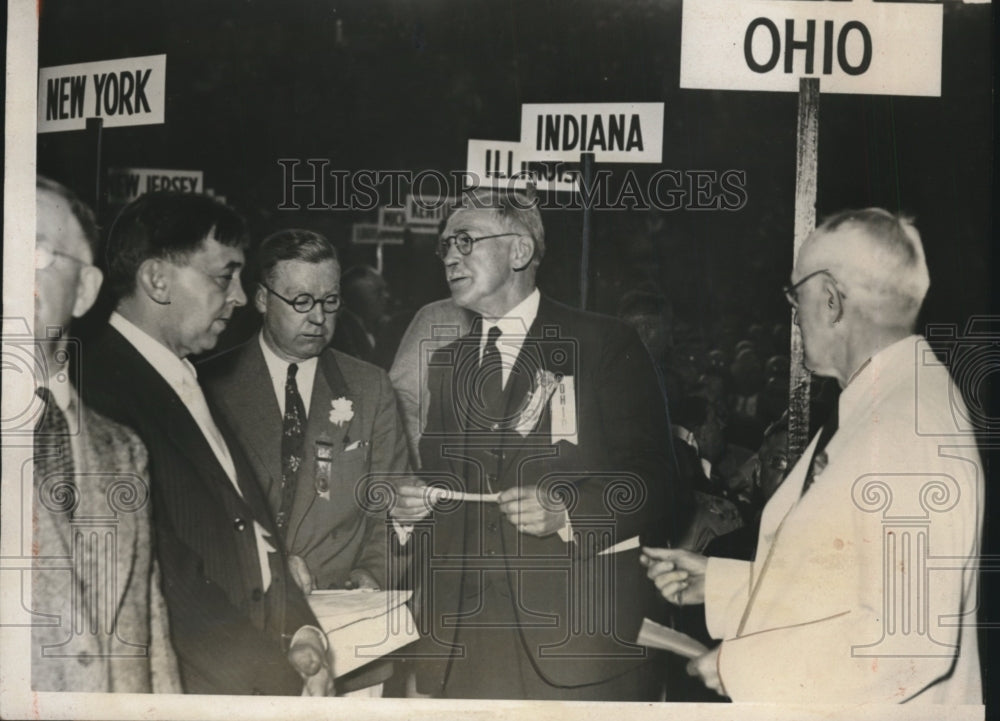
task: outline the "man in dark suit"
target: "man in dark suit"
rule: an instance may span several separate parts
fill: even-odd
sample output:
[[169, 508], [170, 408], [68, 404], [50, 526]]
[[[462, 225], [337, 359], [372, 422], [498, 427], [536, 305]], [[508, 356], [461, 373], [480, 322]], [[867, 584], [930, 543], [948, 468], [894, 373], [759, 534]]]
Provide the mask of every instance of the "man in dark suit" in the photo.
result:
[[190, 194], [159, 193], [142, 196], [124, 209], [111, 229], [107, 252], [110, 283], [118, 302], [105, 335], [87, 350], [83, 394], [88, 403], [139, 433], [149, 452], [156, 546], [162, 572], [173, 642], [179, 659], [184, 689], [188, 693], [299, 694], [320, 695], [332, 693], [328, 645], [299, 589], [291, 580], [277, 532], [253, 469], [224, 420], [206, 401], [187, 356], [211, 350], [235, 309], [247, 300], [240, 285], [245, 233], [242, 220], [234, 211], [208, 197]]
[[117, 692], [180, 692], [177, 662], [168, 636], [167, 617], [152, 549], [146, 450], [134, 433], [83, 405], [70, 379], [67, 333], [71, 319], [87, 312], [96, 299], [103, 273], [92, 264], [99, 236], [92, 212], [67, 188], [40, 176], [36, 181], [35, 328], [40, 367], [34, 384], [41, 417], [35, 431], [34, 500], [32, 511], [32, 548], [38, 566], [32, 572], [32, 611], [38, 615], [31, 637], [31, 678], [34, 691]]
[[534, 280], [545, 249], [539, 210], [522, 195], [482, 192], [472, 195], [448, 220], [438, 247], [454, 302], [479, 314], [470, 334], [435, 352], [430, 360], [428, 421], [420, 444], [423, 469], [448, 489], [442, 492], [412, 484], [401, 487], [393, 513], [400, 522], [419, 521], [436, 501], [432, 523], [417, 524], [415, 535], [429, 528], [430, 540], [416, 538], [417, 567], [426, 569], [417, 610], [425, 635], [420, 652], [426, 660], [418, 681], [420, 690], [447, 697], [597, 700], [658, 700], [660, 680], [646, 650], [633, 644], [641, 621], [655, 601], [638, 562], [639, 537], [670, 538], [681, 493], [672, 477], [667, 416], [651, 359], [634, 331], [614, 319], [573, 310], [540, 295]]
[[303, 590], [338, 588], [386, 589], [387, 585], [385, 514], [374, 512], [372, 485], [408, 473], [405, 435], [396, 410], [394, 393], [384, 370], [327, 347], [337, 322], [340, 300], [340, 268], [335, 248], [322, 236], [307, 230], [285, 230], [263, 240], [256, 259], [260, 277], [252, 300], [264, 319], [261, 332], [246, 343], [209, 360], [201, 368], [209, 394], [239, 438], [260, 479], [292, 563], [292, 569]]

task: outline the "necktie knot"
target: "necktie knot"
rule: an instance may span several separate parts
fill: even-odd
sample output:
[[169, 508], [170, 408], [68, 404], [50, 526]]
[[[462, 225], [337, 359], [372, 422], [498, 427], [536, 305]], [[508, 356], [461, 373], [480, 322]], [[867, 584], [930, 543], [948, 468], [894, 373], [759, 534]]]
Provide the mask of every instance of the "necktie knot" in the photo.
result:
[[287, 374], [287, 381], [294, 381], [296, 377], [297, 373], [298, 367], [296, 363], [292, 363], [288, 365]]

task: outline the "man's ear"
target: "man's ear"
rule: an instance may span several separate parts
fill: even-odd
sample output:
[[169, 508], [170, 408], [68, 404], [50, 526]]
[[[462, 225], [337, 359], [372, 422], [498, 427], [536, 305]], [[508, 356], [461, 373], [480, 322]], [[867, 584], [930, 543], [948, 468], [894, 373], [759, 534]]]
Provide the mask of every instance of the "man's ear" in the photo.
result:
[[170, 269], [167, 263], [161, 259], [152, 258], [145, 261], [141, 264], [137, 273], [137, 290], [143, 293], [154, 302], [160, 305], [170, 304]]
[[82, 317], [93, 305], [97, 298], [103, 279], [103, 273], [98, 267], [90, 265], [82, 268], [78, 277], [76, 297], [72, 313], [73, 317]]
[[830, 319], [831, 324], [837, 324], [843, 316], [844, 311], [843, 302], [843, 297], [833, 280], [824, 278], [823, 287], [823, 295], [824, 311]]
[[522, 271], [529, 267], [534, 257], [535, 249], [534, 239], [530, 235], [524, 234], [520, 234], [515, 237], [511, 247], [511, 256], [513, 270], [516, 272]]
[[254, 306], [259, 313], [264, 314], [266, 310], [267, 291], [263, 286], [258, 283], [254, 297]]

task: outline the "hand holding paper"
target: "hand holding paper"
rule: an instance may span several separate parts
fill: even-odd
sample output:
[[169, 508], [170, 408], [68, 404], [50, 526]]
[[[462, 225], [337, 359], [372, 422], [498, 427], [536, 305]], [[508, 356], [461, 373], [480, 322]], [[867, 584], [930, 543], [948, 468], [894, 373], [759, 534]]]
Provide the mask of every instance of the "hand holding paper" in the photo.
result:
[[390, 512], [391, 516], [401, 524], [412, 524], [431, 514], [433, 501], [430, 496], [429, 489], [424, 481], [415, 477], [411, 477], [396, 486], [396, 492], [394, 502]]
[[535, 486], [525, 486], [508, 489], [499, 494], [500, 510], [509, 522], [516, 526], [520, 532], [539, 537], [547, 536], [558, 531], [567, 524], [567, 511], [560, 499], [552, 498], [550, 503], [543, 505], [540, 498], [541, 491]]
[[333, 665], [330, 648], [322, 631], [315, 627], [304, 626], [296, 632], [287, 655], [288, 660], [302, 678], [304, 683], [302, 696], [335, 696], [334, 678], [332, 670]]
[[718, 659], [721, 646], [716, 646], [715, 648], [689, 662], [686, 669], [688, 674], [699, 678], [706, 687], [725, 697], [726, 693], [722, 684], [718, 669]]
[[678, 549], [668, 549], [644, 547], [640, 561], [647, 569], [647, 577], [653, 581], [665, 599], [677, 605], [694, 605], [704, 603], [705, 585], [705, 575], [707, 567], [707, 558], [689, 551]]

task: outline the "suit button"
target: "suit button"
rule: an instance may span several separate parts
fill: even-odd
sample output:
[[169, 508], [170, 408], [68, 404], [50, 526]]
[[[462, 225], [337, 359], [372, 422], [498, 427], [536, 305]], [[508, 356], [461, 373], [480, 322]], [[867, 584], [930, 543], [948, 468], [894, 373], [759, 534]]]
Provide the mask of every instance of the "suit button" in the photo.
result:
[[487, 551], [487, 555], [490, 556], [494, 556], [496, 555], [496, 551], [494, 549], [490, 549]]
[[490, 473], [492, 474], [487, 474], [486, 479], [488, 483], [493, 483], [497, 481], [497, 476], [498, 475]]
[[246, 521], [242, 518], [238, 517], [234, 519], [234, 529], [238, 532], [243, 532], [246, 527]]
[[262, 590], [259, 588], [254, 588], [251, 593], [251, 597], [253, 601], [260, 601], [263, 596]]
[[491, 532], [496, 532], [498, 527], [496, 523], [492, 522], [488, 524], [487, 525], [487, 529]]

